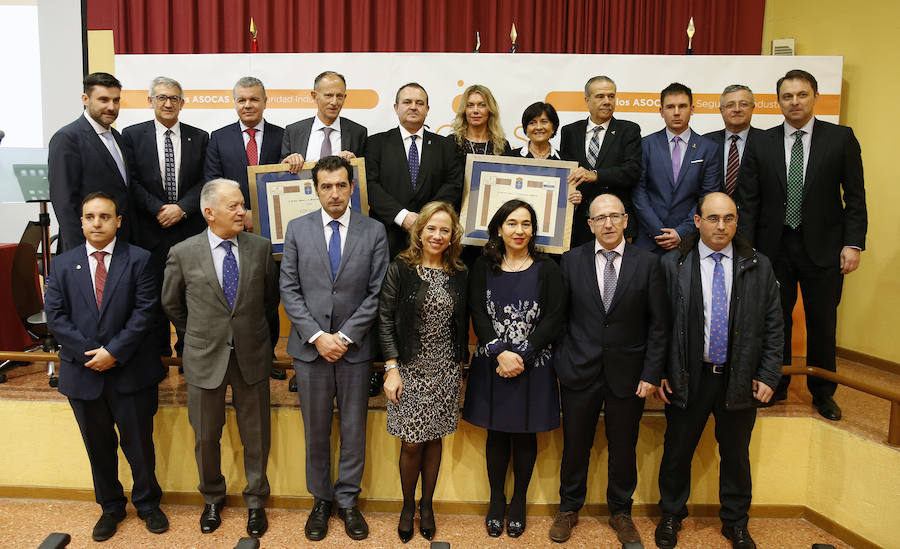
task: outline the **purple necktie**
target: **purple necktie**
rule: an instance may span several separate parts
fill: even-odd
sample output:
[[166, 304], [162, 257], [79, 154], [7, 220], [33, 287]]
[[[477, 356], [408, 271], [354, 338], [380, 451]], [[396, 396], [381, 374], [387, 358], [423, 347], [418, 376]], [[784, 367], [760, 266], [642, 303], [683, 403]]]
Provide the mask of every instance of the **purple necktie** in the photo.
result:
[[724, 254], [714, 252], [711, 256], [715, 262], [711, 296], [711, 315], [710, 322], [708, 356], [711, 363], [719, 365], [724, 364], [727, 358], [728, 336], [728, 310], [724, 269], [721, 261]]
[[677, 184], [677, 182], [680, 170], [681, 160], [680, 148], [679, 143], [680, 145], [681, 140], [679, 136], [675, 136], [672, 141], [674, 145], [671, 156], [672, 168], [675, 183]]

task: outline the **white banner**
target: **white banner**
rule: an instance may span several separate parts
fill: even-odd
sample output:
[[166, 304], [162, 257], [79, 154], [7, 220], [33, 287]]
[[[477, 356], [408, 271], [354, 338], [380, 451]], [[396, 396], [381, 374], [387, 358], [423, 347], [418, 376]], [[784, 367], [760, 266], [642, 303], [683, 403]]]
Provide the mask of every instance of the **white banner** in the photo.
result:
[[348, 96], [342, 115], [368, 127], [370, 135], [397, 126], [393, 105], [396, 90], [406, 82], [417, 81], [427, 90], [431, 109], [426, 123], [432, 131], [446, 135], [454, 116], [453, 106], [467, 86], [478, 83], [490, 88], [500, 107], [502, 123], [512, 148], [525, 144], [520, 115], [534, 101], [549, 101], [558, 111], [561, 126], [587, 116], [583, 98], [583, 85], [590, 76], [604, 74], [617, 82], [617, 117], [639, 123], [645, 136], [664, 127], [659, 112], [659, 91], [675, 80], [692, 88], [696, 110], [690, 126], [701, 134], [724, 127], [717, 107], [722, 88], [737, 83], [748, 85], [755, 92], [757, 104], [752, 125], [765, 129], [783, 121], [775, 96], [775, 81], [790, 69], [800, 68], [811, 72], [818, 80], [820, 96], [815, 115], [825, 120], [838, 123], [842, 77], [842, 56], [690, 56], [432, 53], [309, 53], [305, 54], [135, 55], [116, 55], [116, 74], [124, 86], [118, 129], [153, 117], [147, 102], [147, 86], [154, 77], [162, 75], [174, 78], [183, 85], [187, 102], [180, 120], [211, 131], [237, 120], [230, 94], [236, 79], [249, 75], [263, 80], [269, 96], [265, 119], [281, 126], [315, 115], [315, 104], [308, 95], [315, 76], [325, 70], [335, 70], [347, 78]]

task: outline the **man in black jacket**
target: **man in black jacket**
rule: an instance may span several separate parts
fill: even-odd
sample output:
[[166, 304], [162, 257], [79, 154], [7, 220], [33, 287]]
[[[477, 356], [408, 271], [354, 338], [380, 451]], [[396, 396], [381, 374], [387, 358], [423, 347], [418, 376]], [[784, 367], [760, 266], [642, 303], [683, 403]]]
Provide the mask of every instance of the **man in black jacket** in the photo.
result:
[[720, 475], [720, 518], [723, 524], [722, 533], [736, 549], [753, 549], [755, 545], [747, 529], [748, 513], [752, 496], [749, 445], [758, 405], [769, 401], [780, 378], [784, 334], [778, 285], [770, 261], [735, 234], [737, 225], [737, 207], [729, 196], [716, 192], [700, 198], [694, 221], [700, 232], [688, 237], [661, 260], [671, 303], [672, 333], [666, 374], [656, 395], [665, 402], [667, 425], [659, 479], [662, 517], [655, 533], [656, 546], [665, 549], [675, 548], [682, 520], [687, 516], [686, 503], [689, 497], [691, 461], [710, 413], [715, 416], [715, 434], [721, 458]]

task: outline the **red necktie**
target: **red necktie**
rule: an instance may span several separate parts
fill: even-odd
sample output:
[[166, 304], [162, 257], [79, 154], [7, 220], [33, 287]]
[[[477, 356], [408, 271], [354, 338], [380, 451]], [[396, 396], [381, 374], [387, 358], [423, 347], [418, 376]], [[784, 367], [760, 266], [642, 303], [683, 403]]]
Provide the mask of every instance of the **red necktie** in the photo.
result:
[[249, 128], [245, 131], [249, 134], [249, 139], [247, 145], [246, 150], [248, 161], [248, 165], [253, 166], [258, 164], [258, 153], [257, 144], [255, 138], [255, 134], [259, 131], [254, 128]]
[[107, 275], [107, 271], [104, 259], [108, 252], [102, 251], [97, 251], [92, 253], [92, 255], [97, 261], [97, 265], [95, 271], [94, 283], [98, 310], [101, 308], [103, 294]]
[[737, 181], [740, 164], [739, 163], [739, 155], [736, 143], [739, 136], [735, 134], [731, 136], [731, 142], [727, 159], [725, 191], [731, 197], [734, 193]]

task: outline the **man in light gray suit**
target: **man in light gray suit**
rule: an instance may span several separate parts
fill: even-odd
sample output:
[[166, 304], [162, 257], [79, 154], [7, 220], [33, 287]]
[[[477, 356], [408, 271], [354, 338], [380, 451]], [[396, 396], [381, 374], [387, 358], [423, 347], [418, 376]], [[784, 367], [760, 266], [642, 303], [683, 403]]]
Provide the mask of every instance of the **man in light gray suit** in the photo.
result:
[[253, 537], [262, 537], [268, 525], [264, 507], [270, 492], [266, 471], [270, 442], [270, 393], [268, 378], [273, 362], [268, 320], [277, 308], [279, 299], [276, 267], [273, 260], [271, 243], [266, 239], [244, 231], [243, 218], [245, 211], [243, 196], [238, 183], [228, 179], [215, 179], [202, 186], [200, 206], [208, 225], [207, 230], [172, 247], [168, 255], [162, 292], [163, 308], [175, 327], [185, 333], [183, 361], [188, 400], [189, 419], [195, 433], [195, 452], [200, 478], [199, 488], [206, 505], [200, 519], [201, 531], [206, 534], [215, 531], [221, 523], [220, 512], [225, 503], [226, 485], [221, 470], [220, 438], [225, 421], [225, 398], [227, 385], [232, 386], [232, 398], [244, 451], [244, 466], [247, 484], [242, 494], [249, 509], [247, 531]]
[[[307, 490], [315, 496], [314, 507], [305, 525], [305, 537], [316, 542], [327, 535], [328, 521], [335, 503], [348, 535], [357, 541], [368, 537], [368, 525], [356, 505], [364, 469], [369, 365], [372, 355], [370, 331], [376, 316], [380, 289], [389, 261], [386, 233], [381, 223], [348, 209], [353, 187], [351, 166], [345, 158], [327, 155], [312, 170], [313, 182], [322, 208], [290, 222], [285, 236], [280, 281], [282, 301], [292, 325], [287, 350], [293, 357], [305, 434]], [[337, 480], [331, 481], [331, 430], [335, 397], [340, 415], [340, 454]]]

